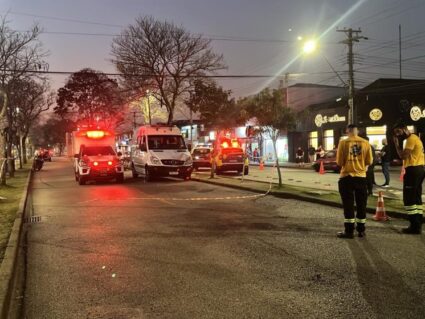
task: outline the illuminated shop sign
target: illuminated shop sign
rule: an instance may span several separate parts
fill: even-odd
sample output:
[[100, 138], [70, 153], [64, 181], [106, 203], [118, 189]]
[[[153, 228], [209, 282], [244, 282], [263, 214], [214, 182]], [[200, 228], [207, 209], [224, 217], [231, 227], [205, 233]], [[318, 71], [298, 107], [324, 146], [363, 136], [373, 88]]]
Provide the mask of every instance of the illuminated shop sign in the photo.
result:
[[421, 119], [421, 118], [425, 118], [425, 110], [420, 110], [422, 109], [418, 106], [413, 106], [410, 111], [410, 116], [413, 121], [417, 121]]
[[346, 121], [346, 117], [345, 116], [341, 116], [337, 114], [336, 114], [332, 116], [324, 116], [320, 114], [317, 114], [314, 121], [317, 127], [321, 127], [324, 124], [329, 123], [340, 122], [344, 122]]
[[374, 121], [377, 121], [381, 119], [383, 115], [383, 113], [379, 108], [375, 108], [371, 110], [369, 114], [370, 119]]

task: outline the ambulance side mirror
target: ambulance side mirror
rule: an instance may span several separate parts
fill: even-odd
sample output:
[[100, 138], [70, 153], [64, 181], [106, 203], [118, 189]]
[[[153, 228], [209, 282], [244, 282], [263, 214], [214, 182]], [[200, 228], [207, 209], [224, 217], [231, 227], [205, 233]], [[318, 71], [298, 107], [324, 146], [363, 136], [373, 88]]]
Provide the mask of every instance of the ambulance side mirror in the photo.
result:
[[146, 144], [140, 144], [139, 149], [140, 147], [140, 151], [145, 152], [147, 152]]

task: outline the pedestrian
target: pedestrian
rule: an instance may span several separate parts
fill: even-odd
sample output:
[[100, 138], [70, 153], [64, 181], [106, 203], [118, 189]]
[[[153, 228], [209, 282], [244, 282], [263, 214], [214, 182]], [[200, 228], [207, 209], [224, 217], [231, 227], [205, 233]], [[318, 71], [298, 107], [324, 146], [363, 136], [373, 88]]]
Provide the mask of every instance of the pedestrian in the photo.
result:
[[[422, 202], [422, 185], [424, 178], [424, 155], [423, 144], [418, 136], [410, 132], [405, 124], [399, 121], [393, 128], [394, 135], [393, 138], [397, 153], [403, 161], [403, 165], [405, 169], [405, 173], [403, 181], [403, 200], [405, 209], [407, 212], [410, 224], [407, 228], [403, 229], [402, 232], [406, 234], [421, 234], [422, 228], [423, 213]], [[403, 150], [400, 144], [400, 139], [406, 142]]]
[[315, 161], [316, 148], [315, 150], [314, 146], [310, 145], [308, 149], [309, 162], [312, 163]]
[[324, 157], [325, 153], [325, 151], [323, 147], [321, 146], [323, 145], [320, 145], [317, 150], [316, 153], [316, 160], [320, 158]]
[[[372, 163], [373, 164], [369, 165], [366, 173], [367, 184], [368, 196], [374, 195], [373, 194], [373, 186], [375, 185], [374, 166], [375, 168], [376, 158], [376, 153], [375, 149], [373, 145], [371, 145], [372, 159], [373, 157]], [[369, 137], [365, 137], [366, 140], [369, 141]]]
[[257, 148], [255, 148], [253, 152], [253, 158], [254, 162], [259, 162], [259, 153]]
[[389, 187], [390, 179], [389, 169], [390, 165], [391, 157], [390, 149], [388, 145], [387, 139], [383, 139], [382, 141], [383, 147], [381, 150], [381, 159], [382, 171], [385, 178], [385, 181], [382, 187]]
[[303, 166], [304, 166], [304, 152], [301, 147], [298, 147], [297, 151], [296, 152], [296, 162], [300, 167]]
[[[356, 228], [359, 237], [364, 237], [365, 233], [367, 194], [367, 185], [366, 176], [367, 166], [372, 164], [372, 155], [370, 145], [368, 141], [358, 136], [358, 127], [354, 124], [349, 124], [346, 131], [348, 137], [340, 141], [337, 152], [337, 163], [341, 168], [338, 186], [344, 210], [344, 231], [337, 234], [339, 238], [354, 238], [354, 229]], [[355, 201], [357, 212], [355, 217], [354, 206]]]

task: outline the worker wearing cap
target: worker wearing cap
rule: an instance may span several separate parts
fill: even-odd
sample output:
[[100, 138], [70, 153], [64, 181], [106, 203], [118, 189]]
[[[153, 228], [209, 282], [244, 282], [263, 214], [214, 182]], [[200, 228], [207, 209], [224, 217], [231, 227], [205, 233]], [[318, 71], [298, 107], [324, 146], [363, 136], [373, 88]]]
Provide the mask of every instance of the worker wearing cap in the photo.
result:
[[[405, 173], [403, 181], [403, 200], [405, 208], [407, 212], [410, 223], [409, 227], [402, 230], [403, 233], [408, 234], [421, 234], [422, 228], [423, 213], [422, 200], [422, 185], [424, 178], [424, 153], [423, 144], [418, 136], [410, 132], [405, 124], [400, 122], [393, 126], [394, 137], [393, 138], [396, 150], [399, 156], [403, 161], [403, 165], [405, 169]], [[407, 141], [403, 150], [400, 144], [400, 139]]]
[[[346, 132], [348, 136], [346, 139], [339, 142], [337, 153], [337, 164], [341, 167], [340, 176], [338, 184], [339, 190], [343, 205], [344, 213], [344, 231], [337, 234], [338, 238], [354, 238], [354, 229], [356, 228], [359, 237], [365, 237], [366, 208], [368, 195], [367, 190], [367, 182], [366, 175], [367, 167], [372, 164], [373, 160], [370, 145], [368, 141], [358, 136], [358, 129], [356, 125], [350, 123], [347, 127]], [[354, 202], [356, 202], [357, 213], [354, 212]]]

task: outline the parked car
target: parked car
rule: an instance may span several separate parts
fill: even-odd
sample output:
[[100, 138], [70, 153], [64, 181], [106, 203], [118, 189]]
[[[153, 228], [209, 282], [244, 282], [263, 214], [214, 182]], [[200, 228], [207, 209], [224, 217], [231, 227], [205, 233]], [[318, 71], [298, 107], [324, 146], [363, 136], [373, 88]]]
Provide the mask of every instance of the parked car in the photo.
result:
[[318, 158], [312, 165], [313, 169], [317, 172], [319, 172], [321, 163], [322, 161], [325, 170], [329, 170], [338, 173], [340, 172], [340, 167], [337, 165], [336, 160], [336, 152], [337, 151], [333, 150], [325, 153], [323, 157]]
[[211, 158], [212, 148], [209, 146], [201, 145], [197, 145], [192, 151], [193, 167], [194, 169], [198, 169], [202, 167], [209, 168], [211, 167]]

